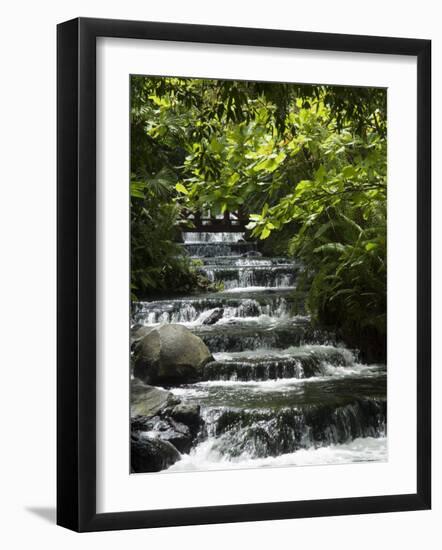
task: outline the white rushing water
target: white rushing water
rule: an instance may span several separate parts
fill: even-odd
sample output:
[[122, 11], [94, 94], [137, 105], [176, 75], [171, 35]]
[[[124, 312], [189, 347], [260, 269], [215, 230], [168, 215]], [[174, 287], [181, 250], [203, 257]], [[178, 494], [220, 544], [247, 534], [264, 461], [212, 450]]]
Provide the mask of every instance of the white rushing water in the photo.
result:
[[173, 472], [215, 470], [222, 470], [244, 468], [299, 466], [334, 465], [361, 462], [387, 462], [387, 437], [381, 437], [377, 438], [369, 437], [364, 438], [357, 438], [348, 443], [340, 444], [334, 444], [324, 447], [297, 450], [296, 452], [283, 454], [275, 457], [255, 458], [246, 455], [236, 458], [228, 458], [217, 450], [217, 438], [211, 438], [199, 444], [187, 455], [183, 455], [181, 459], [164, 472]]
[[[195, 400], [202, 397], [208, 397], [208, 389], [215, 389], [239, 390], [242, 388], [246, 389], [251, 394], [279, 393], [288, 394], [291, 392], [297, 392], [307, 384], [316, 384], [320, 382], [326, 382], [335, 379], [345, 379], [376, 378], [383, 375], [385, 370], [383, 365], [367, 365], [355, 363], [350, 366], [338, 366], [327, 363], [325, 361], [320, 364], [320, 370], [321, 374], [309, 377], [297, 378], [280, 378], [261, 380], [239, 380], [234, 377], [229, 379], [213, 380], [206, 380], [190, 385], [171, 388], [169, 389], [176, 397]], [[228, 354], [215, 354], [215, 359], [219, 360]]]

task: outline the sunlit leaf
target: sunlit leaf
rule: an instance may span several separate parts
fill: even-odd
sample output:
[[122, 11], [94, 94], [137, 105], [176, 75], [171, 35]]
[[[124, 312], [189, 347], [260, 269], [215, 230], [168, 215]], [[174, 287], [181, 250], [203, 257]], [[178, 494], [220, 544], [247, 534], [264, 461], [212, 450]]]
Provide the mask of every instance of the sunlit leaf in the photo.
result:
[[187, 189], [183, 184], [179, 183], [178, 182], [175, 186], [176, 190], [179, 192], [187, 195], [189, 193]]

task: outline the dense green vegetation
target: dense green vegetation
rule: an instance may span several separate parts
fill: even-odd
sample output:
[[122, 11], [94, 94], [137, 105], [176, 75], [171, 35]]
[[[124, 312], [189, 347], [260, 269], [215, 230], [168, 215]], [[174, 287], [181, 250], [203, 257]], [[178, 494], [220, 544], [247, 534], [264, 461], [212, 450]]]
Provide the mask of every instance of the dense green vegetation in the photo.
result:
[[133, 77], [131, 123], [132, 287], [137, 297], [168, 289], [179, 291], [208, 286], [175, 242], [178, 238], [177, 226], [184, 210], [209, 209], [215, 214], [242, 208], [248, 211], [250, 237], [261, 240], [263, 250], [272, 249], [302, 259], [305, 269], [301, 287], [308, 292], [307, 304], [314, 321], [322, 326], [335, 329], [346, 342], [370, 353], [372, 359], [385, 359], [386, 307], [386, 91], [378, 89], [168, 78]]

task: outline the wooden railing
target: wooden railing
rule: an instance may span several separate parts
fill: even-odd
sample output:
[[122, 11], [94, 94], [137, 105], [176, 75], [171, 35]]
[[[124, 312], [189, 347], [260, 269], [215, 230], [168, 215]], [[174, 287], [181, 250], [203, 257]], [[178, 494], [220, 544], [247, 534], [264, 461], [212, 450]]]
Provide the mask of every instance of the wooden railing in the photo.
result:
[[222, 217], [210, 215], [210, 212], [202, 213], [199, 211], [188, 211], [184, 212], [184, 216], [180, 225], [183, 230], [199, 232], [240, 232], [245, 231], [245, 227], [249, 221], [248, 216], [243, 208], [233, 212], [225, 211]]

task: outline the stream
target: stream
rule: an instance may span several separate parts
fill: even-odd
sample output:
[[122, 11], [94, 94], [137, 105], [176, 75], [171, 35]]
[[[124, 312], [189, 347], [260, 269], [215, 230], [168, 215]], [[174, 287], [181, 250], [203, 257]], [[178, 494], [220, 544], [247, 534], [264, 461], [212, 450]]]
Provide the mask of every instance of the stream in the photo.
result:
[[[165, 471], [180, 471], [290, 465], [331, 464], [387, 460], [386, 417], [386, 365], [366, 365], [358, 362], [357, 353], [344, 347], [330, 334], [313, 328], [307, 315], [293, 315], [293, 293], [301, 265], [286, 258], [265, 258], [257, 252], [255, 243], [245, 242], [242, 233], [183, 233], [185, 247], [189, 255], [201, 261], [201, 270], [211, 282], [223, 284], [223, 290], [207, 294], [137, 303], [133, 321], [143, 325], [153, 326], [163, 323], [180, 323], [204, 340], [215, 360], [204, 366], [204, 381], [168, 389], [183, 402], [199, 403], [205, 427], [193, 449]], [[214, 324], [203, 324], [215, 311], [221, 318]]]

